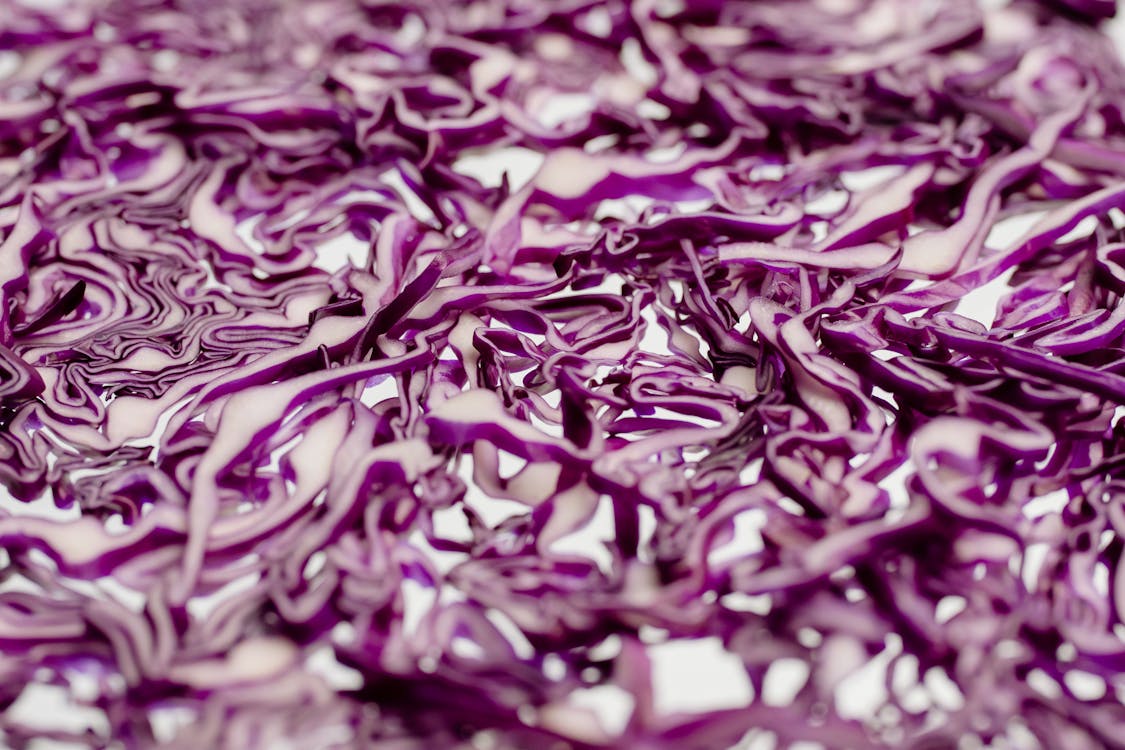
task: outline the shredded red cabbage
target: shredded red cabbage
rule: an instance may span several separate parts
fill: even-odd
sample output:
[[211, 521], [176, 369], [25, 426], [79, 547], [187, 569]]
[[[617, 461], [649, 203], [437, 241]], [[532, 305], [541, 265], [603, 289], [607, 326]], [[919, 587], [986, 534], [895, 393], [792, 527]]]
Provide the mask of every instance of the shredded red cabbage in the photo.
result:
[[1112, 0], [550, 0], [0, 0], [0, 483], [0, 743], [9, 748], [512, 750], [942, 749], [1085, 750], [1125, 746], [1125, 68], [1101, 23], [1115, 12]]

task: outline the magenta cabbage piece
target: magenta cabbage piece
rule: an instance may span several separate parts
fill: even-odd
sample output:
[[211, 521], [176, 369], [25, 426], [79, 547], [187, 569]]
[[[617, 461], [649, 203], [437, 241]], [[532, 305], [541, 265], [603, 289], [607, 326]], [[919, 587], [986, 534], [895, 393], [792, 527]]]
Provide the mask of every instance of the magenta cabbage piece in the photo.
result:
[[655, 750], [864, 748], [1070, 750], [1125, 747], [1125, 72], [1104, 27], [1116, 5], [1106, 0], [634, 0], [62, 0], [0, 0], [0, 483], [0, 733], [5, 748]]

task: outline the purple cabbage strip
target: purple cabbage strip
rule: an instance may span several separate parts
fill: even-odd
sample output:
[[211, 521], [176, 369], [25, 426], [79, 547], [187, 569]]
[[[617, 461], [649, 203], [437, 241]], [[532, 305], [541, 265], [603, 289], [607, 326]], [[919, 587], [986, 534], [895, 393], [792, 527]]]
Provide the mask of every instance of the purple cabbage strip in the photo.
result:
[[632, 0], [63, 0], [0, 0], [0, 676], [0, 742], [5, 748], [450, 750], [1125, 749], [1125, 88], [1125, 68], [1101, 23], [1115, 14], [1112, 0]]

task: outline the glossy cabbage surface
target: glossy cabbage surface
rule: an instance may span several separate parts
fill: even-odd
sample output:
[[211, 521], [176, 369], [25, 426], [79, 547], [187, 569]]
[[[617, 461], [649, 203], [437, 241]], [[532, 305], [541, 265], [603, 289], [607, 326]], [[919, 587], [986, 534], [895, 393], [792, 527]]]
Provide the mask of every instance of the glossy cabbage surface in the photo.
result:
[[119, 750], [865, 750], [1095, 750], [1125, 745], [1125, 70], [1109, 35], [1115, 3], [1102, 0], [548, 0], [0, 0], [0, 485], [0, 744], [13, 750], [108, 748]]

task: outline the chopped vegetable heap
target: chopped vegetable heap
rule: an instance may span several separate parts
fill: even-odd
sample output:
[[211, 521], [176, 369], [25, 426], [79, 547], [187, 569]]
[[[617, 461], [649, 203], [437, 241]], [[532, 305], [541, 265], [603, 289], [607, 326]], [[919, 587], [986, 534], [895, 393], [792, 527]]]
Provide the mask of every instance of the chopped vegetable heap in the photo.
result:
[[1125, 747], [1125, 73], [1111, 37], [1115, 2], [1104, 0], [0, 0], [0, 746], [16, 750], [867, 750], [1096, 750]]

